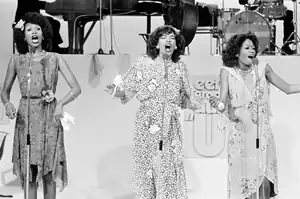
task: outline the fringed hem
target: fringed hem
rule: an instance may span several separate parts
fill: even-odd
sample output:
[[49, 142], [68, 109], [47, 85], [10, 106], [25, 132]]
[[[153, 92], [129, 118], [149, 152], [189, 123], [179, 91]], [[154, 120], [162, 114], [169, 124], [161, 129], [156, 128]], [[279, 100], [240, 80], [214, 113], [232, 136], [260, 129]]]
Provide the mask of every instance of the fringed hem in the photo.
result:
[[[30, 168], [29, 181], [32, 182], [36, 182], [38, 187], [39, 185], [39, 184], [42, 180], [43, 177], [51, 172], [52, 173], [52, 177], [54, 181], [56, 184], [56, 186], [59, 190], [61, 193], [68, 184], [67, 173], [66, 163], [60, 163], [58, 164], [57, 164], [55, 169], [49, 170], [46, 172], [42, 172], [42, 169], [36, 165], [29, 165], [32, 167], [36, 166], [38, 167], [38, 171], [36, 175], [33, 175], [32, 169], [31, 170]], [[25, 171], [23, 174], [21, 171], [18, 167], [18, 163], [13, 163], [13, 174], [18, 177], [19, 177], [21, 183], [21, 187], [23, 191], [24, 190], [26, 181], [26, 175]]]
[[[264, 175], [262, 179], [260, 180], [259, 185], [259, 189], [261, 189], [263, 185], [263, 180], [266, 179], [268, 181], [270, 190], [270, 196], [271, 198], [277, 196], [278, 194], [278, 190], [275, 189], [275, 182], [274, 182], [268, 178], [268, 177]], [[256, 188], [255, 191], [253, 191], [247, 195], [247, 198], [251, 196], [252, 195], [257, 193], [257, 192]], [[255, 187], [257, 187], [256, 185]]]

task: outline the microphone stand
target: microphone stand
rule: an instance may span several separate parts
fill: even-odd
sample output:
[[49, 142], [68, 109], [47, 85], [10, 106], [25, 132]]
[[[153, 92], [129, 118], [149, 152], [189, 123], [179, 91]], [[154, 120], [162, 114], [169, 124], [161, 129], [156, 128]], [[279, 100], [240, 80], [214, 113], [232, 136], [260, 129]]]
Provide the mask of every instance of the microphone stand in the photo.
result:
[[99, 0], [99, 30], [100, 34], [99, 41], [100, 47], [98, 51], [98, 54], [104, 54], [104, 52], [102, 48], [102, 0]]
[[27, 124], [26, 143], [26, 180], [25, 199], [29, 199], [29, 188], [30, 166], [30, 154], [31, 150], [30, 141], [30, 120], [31, 100], [30, 102], [31, 96], [31, 92], [30, 94], [31, 86], [31, 81], [32, 69], [31, 71], [32, 63], [32, 58], [33, 54], [34, 53], [30, 52], [29, 69], [29, 71], [27, 75], [28, 79], [27, 92], [27, 120], [28, 120]]
[[256, 153], [257, 162], [256, 160], [257, 174], [257, 182], [256, 180], [257, 186], [256, 195], [256, 199], [259, 199], [259, 156], [260, 142], [259, 144], [260, 136], [260, 132], [259, 134], [260, 126], [260, 120], [259, 115], [260, 117], [259, 110], [259, 95], [260, 79], [259, 75], [258, 66], [257, 64], [254, 64], [256, 76], [256, 93], [255, 91], [256, 97], [255, 95], [257, 106], [256, 105], [257, 115], [257, 121], [256, 128], [257, 126], [256, 133], [256, 149], [257, 155]]
[[164, 65], [165, 71], [164, 78], [166, 82], [165, 82], [164, 89], [163, 107], [162, 112], [162, 124], [161, 133], [162, 131], [161, 139], [159, 143], [159, 156], [160, 162], [158, 170], [157, 182], [156, 191], [156, 199], [160, 199], [159, 190], [160, 192], [160, 181], [161, 163], [162, 163], [161, 159], [163, 147], [163, 140], [164, 122], [164, 112], [166, 100], [166, 95], [167, 85], [166, 83], [168, 80], [168, 72], [167, 59], [167, 55], [163, 55]]

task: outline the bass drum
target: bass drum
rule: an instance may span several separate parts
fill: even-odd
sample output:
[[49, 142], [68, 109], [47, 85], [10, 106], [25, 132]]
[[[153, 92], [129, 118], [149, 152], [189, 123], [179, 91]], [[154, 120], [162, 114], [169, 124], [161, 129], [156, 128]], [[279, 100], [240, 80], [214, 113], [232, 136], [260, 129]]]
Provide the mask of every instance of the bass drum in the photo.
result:
[[259, 46], [258, 53], [259, 53], [263, 52], [267, 47], [268, 49], [271, 39], [271, 27], [268, 21], [260, 14], [254, 11], [244, 11], [237, 13], [231, 17], [226, 26], [224, 30], [224, 38], [227, 43], [231, 37], [236, 34], [245, 34], [249, 32], [250, 32], [254, 33], [257, 37], [259, 41]]

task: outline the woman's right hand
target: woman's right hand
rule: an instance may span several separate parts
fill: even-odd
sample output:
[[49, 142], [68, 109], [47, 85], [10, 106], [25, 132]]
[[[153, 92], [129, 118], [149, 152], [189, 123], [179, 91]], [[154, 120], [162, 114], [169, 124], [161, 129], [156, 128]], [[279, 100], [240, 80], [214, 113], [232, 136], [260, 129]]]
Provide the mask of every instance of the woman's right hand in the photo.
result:
[[218, 98], [214, 96], [210, 96], [209, 101], [212, 107], [215, 108], [218, 106], [219, 100]]
[[6, 109], [6, 116], [10, 119], [14, 119], [16, 116], [16, 110], [12, 103], [10, 102], [8, 102], [5, 107]]
[[107, 85], [105, 89], [106, 93], [107, 91], [109, 95], [112, 95], [115, 89], [116, 85], [114, 84], [109, 84], [111, 85]]

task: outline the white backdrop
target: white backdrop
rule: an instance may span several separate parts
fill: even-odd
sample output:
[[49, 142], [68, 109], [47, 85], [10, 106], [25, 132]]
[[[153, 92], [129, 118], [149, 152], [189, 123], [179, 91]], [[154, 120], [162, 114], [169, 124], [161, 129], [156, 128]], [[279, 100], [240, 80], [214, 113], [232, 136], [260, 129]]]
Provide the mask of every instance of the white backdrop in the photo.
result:
[[[66, 55], [65, 59], [72, 68], [82, 87], [83, 93], [77, 100], [66, 107], [66, 111], [75, 117], [76, 124], [72, 125], [70, 131], [65, 134], [70, 184], [65, 191], [58, 195], [64, 198], [71, 193], [74, 198], [116, 198], [132, 198], [131, 146], [132, 142], [132, 127], [138, 103], [135, 99], [125, 106], [108, 96], [103, 90], [105, 85], [111, 82], [117, 71], [118, 56], [99, 56], [100, 63], [105, 67], [98, 88], [92, 88], [88, 81], [88, 74], [92, 56], [85, 55], [79, 56]], [[207, 126], [200, 119], [196, 122], [199, 130], [193, 131], [188, 121], [184, 125], [185, 145], [185, 163], [188, 180], [189, 198], [206, 198], [217, 199], [226, 198], [226, 181], [227, 169], [226, 152], [219, 146], [223, 144], [224, 137], [213, 132], [211, 146], [204, 141], [207, 135], [203, 129]], [[300, 165], [298, 153], [300, 149], [296, 144], [300, 141], [298, 114], [300, 107], [299, 103], [300, 95], [287, 96], [273, 88], [271, 102], [274, 117], [272, 121], [277, 148], [279, 165], [279, 184], [280, 198], [296, 199], [299, 195], [300, 174], [298, 170]], [[11, 172], [11, 156], [14, 121], [7, 125], [2, 125], [1, 129], [10, 133], [6, 143], [4, 156], [0, 166], [1, 178], [3, 184], [3, 189], [11, 190], [15, 193], [19, 193], [18, 184]], [[269, 60], [275, 71], [290, 83], [299, 83], [300, 70], [298, 65], [300, 57], [261, 57], [262, 60]], [[191, 75], [217, 75], [221, 64], [220, 57], [187, 56], [183, 59], [188, 65]], [[67, 85], [60, 77], [58, 92], [58, 99], [69, 91]], [[19, 93], [16, 83], [12, 92], [12, 101], [17, 105]], [[210, 158], [204, 158], [200, 155], [213, 153], [219, 150], [223, 153], [219, 156]], [[131, 55], [132, 61], [139, 55]]]

